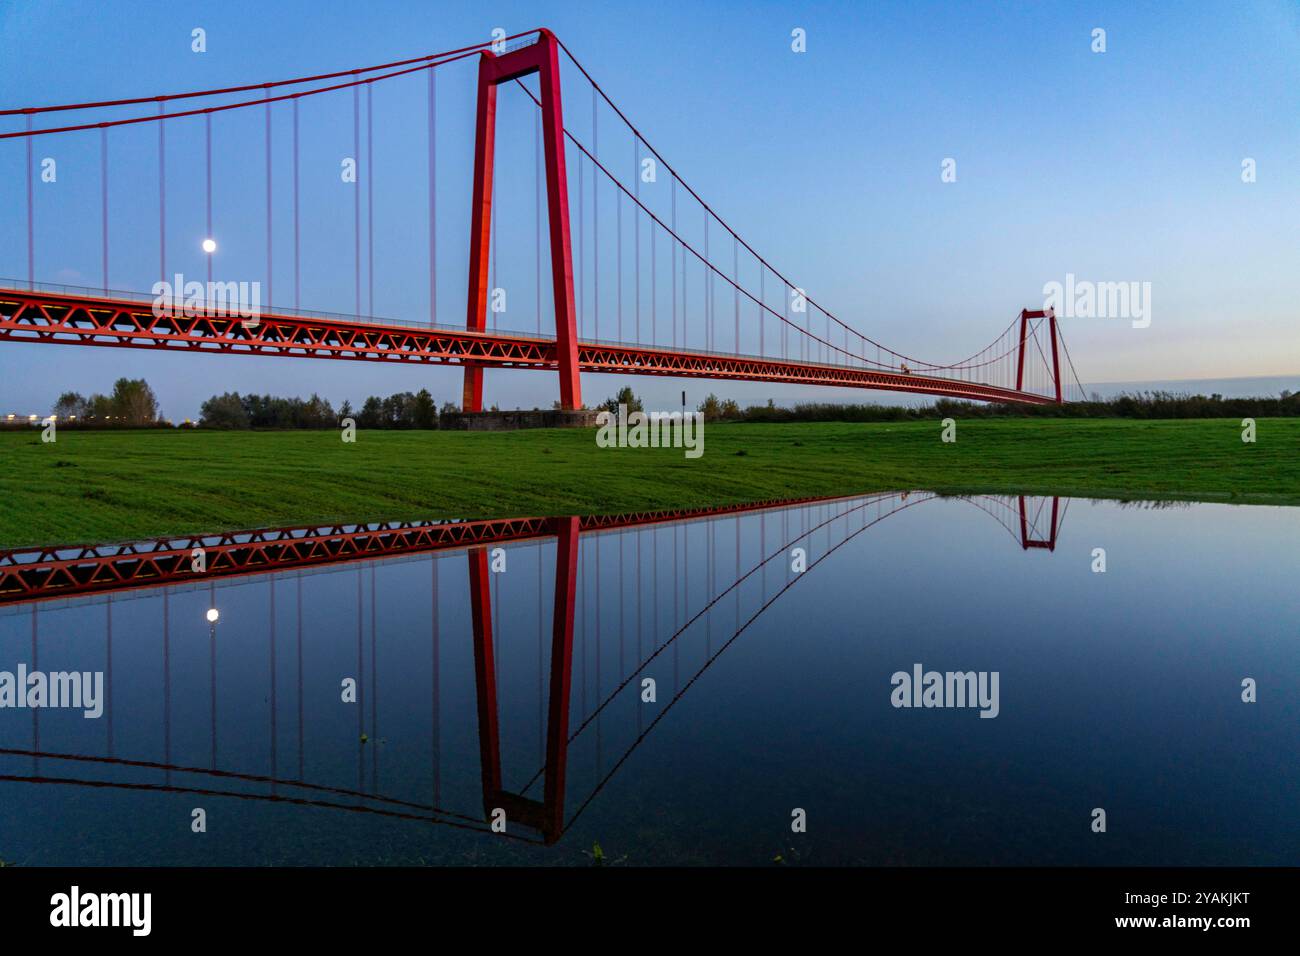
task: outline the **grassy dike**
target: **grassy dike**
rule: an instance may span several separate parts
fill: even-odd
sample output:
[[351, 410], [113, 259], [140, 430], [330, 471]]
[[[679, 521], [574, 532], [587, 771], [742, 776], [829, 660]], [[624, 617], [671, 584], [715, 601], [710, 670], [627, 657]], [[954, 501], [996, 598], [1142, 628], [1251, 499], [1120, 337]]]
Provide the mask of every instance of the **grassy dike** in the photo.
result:
[[0, 434], [0, 547], [130, 540], [166, 535], [286, 525], [447, 517], [475, 518], [710, 506], [773, 498], [844, 494], [894, 489], [1300, 504], [1300, 419], [1259, 419], [1256, 443], [1243, 443], [1238, 419], [1172, 421], [1008, 419], [958, 422], [957, 443], [941, 443], [939, 422], [874, 423], [708, 424], [703, 458], [687, 460], [680, 449], [600, 449], [590, 430], [543, 430], [499, 433], [360, 431], [354, 444], [343, 443], [338, 432], [60, 431], [57, 443], [42, 444], [38, 430]]

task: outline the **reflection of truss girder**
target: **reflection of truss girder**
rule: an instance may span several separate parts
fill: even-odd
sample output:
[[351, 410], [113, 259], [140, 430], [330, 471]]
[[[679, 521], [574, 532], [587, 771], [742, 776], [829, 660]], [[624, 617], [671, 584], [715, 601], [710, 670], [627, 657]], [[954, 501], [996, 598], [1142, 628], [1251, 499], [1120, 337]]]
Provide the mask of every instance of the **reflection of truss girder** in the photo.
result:
[[[144, 303], [82, 295], [0, 289], [0, 341], [139, 348], [235, 355], [266, 355], [324, 359], [409, 362], [486, 367], [557, 370], [558, 364], [555, 340], [517, 334], [406, 326], [376, 321], [321, 319], [289, 314], [264, 315], [255, 322], [231, 316], [158, 316]], [[989, 384], [847, 366], [590, 342], [577, 344], [580, 371], [715, 379], [760, 381], [887, 390], [983, 401], [1049, 404], [1052, 398]]]
[[[191, 582], [211, 578], [270, 572], [366, 558], [383, 557], [517, 541], [552, 535], [550, 518], [527, 517], [474, 521], [387, 522], [368, 525], [338, 525], [236, 532], [209, 536], [186, 536], [126, 544], [0, 550], [0, 602], [21, 602], [99, 592]], [[790, 506], [820, 499], [797, 499], [697, 509], [680, 509], [585, 517], [579, 519], [583, 533], [706, 516]], [[196, 549], [202, 552], [202, 564], [195, 564]]]

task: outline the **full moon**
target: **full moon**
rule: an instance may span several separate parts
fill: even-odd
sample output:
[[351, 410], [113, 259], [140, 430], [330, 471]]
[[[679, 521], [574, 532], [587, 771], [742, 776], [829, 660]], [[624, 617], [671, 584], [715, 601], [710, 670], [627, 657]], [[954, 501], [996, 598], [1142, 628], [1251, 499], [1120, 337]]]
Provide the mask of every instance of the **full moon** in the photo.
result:
[[202, 248], [205, 253], [212, 253], [216, 251], [217, 245], [214, 239], [208, 238], [203, 240], [202, 244]]

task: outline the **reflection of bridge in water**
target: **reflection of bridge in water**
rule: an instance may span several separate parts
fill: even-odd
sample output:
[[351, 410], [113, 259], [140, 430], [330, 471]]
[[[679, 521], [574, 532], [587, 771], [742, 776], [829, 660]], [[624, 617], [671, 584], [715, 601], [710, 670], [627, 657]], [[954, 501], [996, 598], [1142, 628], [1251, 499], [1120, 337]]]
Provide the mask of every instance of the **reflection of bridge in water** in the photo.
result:
[[[31, 747], [0, 747], [0, 757], [31, 759], [31, 774], [0, 773], [1, 781], [189, 794], [342, 810], [488, 832], [494, 811], [504, 811], [508, 838], [537, 842], [516, 832], [516, 824], [538, 833], [546, 845], [559, 840], [672, 708], [727, 649], [792, 587], [854, 539], [897, 513], [939, 496], [921, 492], [630, 515], [409, 523], [267, 531], [162, 540], [150, 544], [0, 551], [0, 601], [10, 605], [9, 614], [31, 613], [31, 669], [40, 665], [40, 617], [95, 600], [106, 601], [107, 753], [54, 752], [41, 749], [41, 711], [33, 709]], [[366, 789], [366, 734], [378, 735], [378, 691], [372, 590], [370, 685], [366, 690], [361, 617], [361, 562], [371, 560], [449, 550], [465, 552], [483, 812], [470, 814], [440, 806], [439, 607], [446, 599], [435, 554], [432, 579], [433, 623], [432, 802], [380, 793], [377, 748], [369, 747], [370, 787]], [[280, 776], [277, 749], [275, 582], [284, 576], [271, 576], [271, 774], [256, 774], [218, 766], [217, 623], [210, 628], [211, 758], [207, 767], [172, 762], [172, 701], [168, 596], [207, 585], [210, 608], [217, 608], [217, 577], [231, 578], [222, 589], [252, 575], [298, 570], [298, 632], [297, 778]], [[304, 772], [302, 588], [306, 568], [330, 564], [357, 568], [358, 763], [356, 788], [309, 782]], [[545, 586], [542, 547], [537, 548], [538, 726], [542, 765], [523, 786], [508, 788], [503, 768], [499, 685], [500, 575], [493, 572], [496, 549], [530, 543], [554, 550], [553, 589]], [[163, 593], [163, 760], [125, 759], [114, 753], [112, 693], [112, 592], [146, 595], [149, 588]], [[981, 495], [961, 498], [995, 519], [1022, 549], [1055, 549], [1064, 515], [1057, 499]], [[618, 583], [618, 681], [608, 693], [601, 690], [601, 568]], [[593, 728], [598, 741], [596, 780], [566, 819], [569, 750]], [[621, 698], [633, 706], [635, 728], [627, 728], [628, 744], [605, 770], [598, 738]], [[671, 659], [673, 693], [648, 716], [639, 704], [642, 678]], [[72, 767], [105, 766], [155, 779], [111, 780], [42, 772], [48, 760]], [[586, 707], [588, 604], [595, 602], [596, 698]], [[680, 654], [689, 637], [702, 637], [702, 662], [682, 680]], [[660, 546], [672, 549], [673, 580], [661, 582]], [[574, 721], [575, 670], [581, 674], [580, 719]], [[206, 572], [192, 571], [195, 547], [206, 552]], [[543, 665], [543, 630], [550, 619], [550, 663]], [[635, 608], [628, 623], [626, 581], [634, 581]], [[792, 569], [793, 549], [804, 549], [805, 570]], [[601, 542], [615, 539], [617, 556], [606, 560]], [[648, 619], [655, 638], [648, 649], [642, 635]], [[691, 542], [690, 531], [702, 525], [707, 540]], [[659, 625], [671, 605], [671, 631]], [[81, 595], [80, 600], [50, 604], [49, 599]], [[625, 653], [634, 633], [636, 649], [629, 662]], [[575, 661], [575, 632], [585, 642]], [[201, 778], [197, 783], [177, 783], [181, 775]], [[229, 788], [237, 784], [260, 788], [258, 792]], [[720, 587], [719, 572], [733, 578]]]

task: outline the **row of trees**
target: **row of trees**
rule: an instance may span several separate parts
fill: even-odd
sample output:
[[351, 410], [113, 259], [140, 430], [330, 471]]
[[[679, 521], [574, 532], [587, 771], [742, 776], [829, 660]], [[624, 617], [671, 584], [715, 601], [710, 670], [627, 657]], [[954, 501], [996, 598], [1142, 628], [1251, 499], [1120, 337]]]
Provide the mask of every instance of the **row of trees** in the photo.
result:
[[1156, 391], [1122, 394], [1108, 400], [1094, 394], [1089, 400], [1058, 405], [984, 404], [942, 399], [923, 406], [893, 406], [870, 404], [801, 403], [789, 408], [776, 406], [770, 399], [766, 405], [741, 408], [735, 401], [718, 399], [711, 394], [699, 407], [708, 420], [767, 422], [831, 421], [852, 422], [900, 421], [952, 417], [981, 418], [1012, 417], [1174, 419], [1203, 418], [1288, 417], [1300, 416], [1300, 393], [1284, 391], [1277, 397], [1226, 398], [1217, 393], [1209, 396]]
[[[703, 412], [706, 420], [742, 420], [745, 414], [734, 399], [720, 399], [711, 392], [701, 404], [697, 406], [697, 411]], [[628, 413], [645, 411], [643, 401], [635, 395], [631, 388], [625, 386], [614, 396], [608, 399], [596, 407], [616, 414], [620, 405], [626, 406]], [[769, 406], [774, 407], [773, 403], [769, 402]]]
[[[717, 420], [744, 420], [745, 414], [734, 399], [719, 399], [711, 393], [696, 409], [704, 414], [706, 421]], [[769, 406], [775, 408], [774, 403], [769, 399]]]
[[[358, 427], [369, 429], [439, 429], [441, 416], [459, 414], [460, 408], [453, 402], [444, 402], [440, 409], [427, 388], [415, 392], [400, 392], [387, 397], [369, 396], [357, 410], [346, 400], [336, 411], [329, 401], [314, 393], [308, 400], [231, 392], [210, 397], [201, 407], [201, 427], [225, 429], [274, 428], [336, 428], [346, 419], [353, 419]], [[620, 403], [628, 406], [629, 411], [643, 411], [643, 403], [627, 386], [599, 406], [616, 412]], [[723, 407], [734, 408], [735, 402], [724, 402]]]
[[144, 379], [130, 379], [118, 378], [110, 395], [96, 393], [86, 397], [75, 391], [64, 392], [52, 407], [52, 413], [62, 422], [74, 420], [83, 425], [102, 424], [118, 424], [137, 427], [157, 424], [160, 419], [158, 401], [153, 391]]
[[[228, 429], [269, 428], [335, 428], [347, 419], [353, 419], [358, 427], [374, 429], [437, 429], [439, 425], [439, 409], [429, 390], [422, 389], [418, 392], [400, 392], [385, 398], [369, 396], [358, 411], [346, 400], [336, 412], [328, 400], [314, 394], [308, 400], [232, 392], [213, 396], [202, 404], [201, 426]], [[447, 401], [442, 408], [442, 414], [459, 411], [453, 403]]]
[[[417, 393], [401, 392], [382, 399], [376, 396], [368, 397], [358, 412], [353, 416], [350, 405], [346, 400], [340, 411], [340, 418], [353, 417], [360, 428], [398, 429], [437, 429], [439, 425], [439, 408], [427, 389], [422, 389]], [[455, 413], [460, 410], [453, 402], [445, 402], [440, 411], [444, 414]]]
[[[812, 421], [899, 421], [961, 416], [968, 418], [1011, 417], [1131, 418], [1141, 419], [1222, 418], [1300, 416], [1300, 394], [1284, 390], [1278, 397], [1230, 398], [1146, 390], [1106, 399], [1096, 395], [1086, 401], [1057, 405], [981, 404], [942, 399], [925, 406], [893, 406], [870, 404], [801, 403], [783, 408], [772, 402], [742, 408], [737, 401], [710, 394], [696, 407], [710, 421], [787, 422]], [[308, 400], [232, 392], [213, 396], [203, 403], [201, 425], [212, 428], [333, 428], [351, 417], [359, 427], [377, 429], [437, 429], [441, 416], [458, 413], [457, 405], [447, 401], [440, 409], [427, 388], [416, 392], [400, 392], [387, 397], [369, 396], [357, 411], [347, 400], [336, 411], [329, 401], [314, 393]], [[77, 424], [143, 427], [161, 422], [156, 395], [144, 379], [119, 378], [110, 394], [85, 396], [72, 390], [62, 394], [51, 411], [62, 421], [76, 420]], [[616, 412], [621, 403], [631, 412], [644, 410], [643, 402], [627, 386], [597, 407]]]
[[338, 417], [329, 402], [315, 394], [306, 400], [298, 398], [282, 398], [269, 395], [241, 395], [235, 391], [213, 396], [201, 405], [201, 425], [212, 428], [232, 429], [263, 428], [332, 428], [338, 426]]

